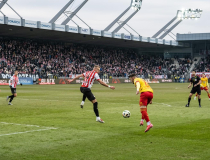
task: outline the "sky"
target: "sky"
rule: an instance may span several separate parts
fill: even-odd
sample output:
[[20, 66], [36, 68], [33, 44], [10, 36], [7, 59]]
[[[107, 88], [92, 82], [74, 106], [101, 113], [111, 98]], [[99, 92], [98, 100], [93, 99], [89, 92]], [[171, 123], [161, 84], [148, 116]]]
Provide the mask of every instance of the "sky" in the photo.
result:
[[[210, 23], [209, 19], [210, 15], [210, 0], [143, 0], [142, 8], [128, 23], [131, 27], [137, 31], [141, 36], [151, 37], [159, 30], [169, 21], [176, 16], [177, 10], [184, 8], [187, 9], [192, 8], [197, 9], [202, 9], [203, 13], [200, 19], [196, 20], [185, 20], [178, 25], [172, 32], [175, 34], [180, 33], [210, 33]], [[131, 0], [88, 0], [84, 7], [79, 11], [77, 15], [85, 21], [91, 28], [96, 29], [103, 30], [119, 15], [130, 5]], [[8, 4], [12, 6], [24, 19], [45, 22], [49, 22], [52, 18], [69, 0], [9, 0]], [[2, 9], [3, 13], [7, 16], [13, 18], [19, 18], [9, 7], [5, 5]], [[75, 0], [74, 4], [68, 10], [72, 11], [84, 0]], [[72, 19], [81, 26], [85, 28], [86, 26], [75, 17]], [[66, 18], [62, 15], [55, 23], [59, 24]], [[122, 20], [124, 20], [128, 15], [132, 13], [132, 10], [128, 12]], [[127, 33], [124, 29], [120, 29], [119, 33]], [[68, 25], [75, 26], [75, 24], [69, 21]], [[168, 36], [164, 39], [173, 39]]]

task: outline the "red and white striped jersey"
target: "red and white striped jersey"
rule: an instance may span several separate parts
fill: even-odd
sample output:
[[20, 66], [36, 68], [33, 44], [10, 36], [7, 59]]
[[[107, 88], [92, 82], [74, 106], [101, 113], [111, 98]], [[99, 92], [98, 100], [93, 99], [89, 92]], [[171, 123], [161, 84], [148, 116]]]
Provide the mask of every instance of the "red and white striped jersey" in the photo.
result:
[[85, 78], [82, 84], [82, 87], [89, 88], [91, 88], [95, 80], [98, 80], [96, 81], [100, 80], [100, 78], [98, 74], [98, 73], [93, 70], [94, 71], [90, 71], [83, 73], [84, 78]]
[[17, 84], [20, 84], [19, 79], [17, 76], [13, 75], [10, 79], [9, 82], [9, 86], [12, 86], [12, 88], [16, 88]]

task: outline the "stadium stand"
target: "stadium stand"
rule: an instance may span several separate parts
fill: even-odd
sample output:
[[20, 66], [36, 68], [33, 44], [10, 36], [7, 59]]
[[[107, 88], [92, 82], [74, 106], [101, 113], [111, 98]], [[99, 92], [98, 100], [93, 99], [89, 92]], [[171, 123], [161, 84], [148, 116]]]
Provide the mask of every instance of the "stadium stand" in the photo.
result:
[[173, 74], [173, 75], [177, 74], [175, 75], [184, 75], [189, 72], [189, 70], [192, 64], [192, 60], [189, 58], [181, 58], [179, 59], [172, 59], [172, 62], [169, 64], [171, 64], [169, 68], [169, 72]]
[[20, 40], [2, 39], [0, 42], [0, 73], [11, 73], [16, 69], [20, 70], [21, 73], [30, 74], [38, 74], [40, 78], [44, 78], [51, 74], [58, 77], [67, 77], [71, 74], [81, 74], [87, 70], [91, 70], [95, 63], [101, 65], [101, 75], [107, 74], [107, 76], [118, 77], [127, 77], [127, 75], [131, 73], [135, 73], [139, 75], [144, 78], [148, 78], [155, 75], [183, 75], [188, 72], [192, 62], [189, 58], [177, 59], [179, 58], [166, 59], [162, 56], [155, 56], [141, 55], [137, 54], [135, 50], [131, 49], [109, 48], [101, 46], [95, 46], [80, 44], [68, 44], [56, 43], [42, 42], [34, 40]]
[[197, 67], [196, 71], [199, 72], [210, 72], [210, 55], [206, 56], [205, 58], [201, 58], [201, 60]]

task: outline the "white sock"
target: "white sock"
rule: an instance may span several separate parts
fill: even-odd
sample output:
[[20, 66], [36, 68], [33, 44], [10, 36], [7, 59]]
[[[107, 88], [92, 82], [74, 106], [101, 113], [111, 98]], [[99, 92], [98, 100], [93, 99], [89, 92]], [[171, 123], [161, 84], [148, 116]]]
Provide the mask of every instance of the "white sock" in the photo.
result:
[[96, 117], [96, 120], [100, 120], [100, 117]]
[[147, 125], [150, 125], [151, 124], [150, 120], [148, 123], [147, 121]]
[[142, 122], [144, 122], [144, 119], [141, 119]]
[[82, 100], [81, 105], [84, 105], [85, 102], [83, 101]]

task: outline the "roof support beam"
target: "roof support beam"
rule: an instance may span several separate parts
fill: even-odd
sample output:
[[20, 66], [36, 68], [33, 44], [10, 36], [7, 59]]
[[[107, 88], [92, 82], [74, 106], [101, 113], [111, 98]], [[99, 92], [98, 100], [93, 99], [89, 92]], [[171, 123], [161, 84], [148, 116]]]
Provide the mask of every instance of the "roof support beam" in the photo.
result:
[[122, 27], [124, 27], [125, 24], [139, 11], [137, 9], [136, 11], [132, 13], [129, 17], [118, 26], [113, 32], [114, 33], [118, 32]]
[[2, 0], [0, 4], [0, 9], [2, 9], [2, 7], [6, 4], [8, 0]]
[[55, 23], [56, 21], [65, 11], [72, 3], [74, 0], [70, 0], [57, 14], [48, 22], [51, 23]]
[[165, 36], [166, 36], [175, 28], [183, 21], [181, 20], [180, 20], [176, 23], [170, 28], [161, 36], [158, 38], [161, 39], [165, 38]]
[[167, 30], [167, 27], [171, 25], [177, 18], [177, 16], [175, 17], [170, 21], [162, 28], [154, 35], [153, 34], [152, 38], [157, 38], [166, 28]]
[[77, 14], [80, 10], [88, 1], [89, 0], [85, 0], [84, 2], [80, 4], [78, 8], [73, 12], [72, 12], [70, 16], [67, 17], [67, 18], [60, 24], [65, 25]]

